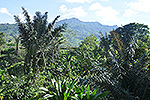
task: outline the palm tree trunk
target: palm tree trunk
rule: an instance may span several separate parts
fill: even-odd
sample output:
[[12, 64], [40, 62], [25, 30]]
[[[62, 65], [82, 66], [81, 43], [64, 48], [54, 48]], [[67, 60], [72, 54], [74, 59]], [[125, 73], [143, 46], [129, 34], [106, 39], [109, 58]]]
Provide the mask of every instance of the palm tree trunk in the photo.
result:
[[18, 54], [19, 46], [19, 42], [17, 42], [16, 47], [15, 55], [16, 54]]

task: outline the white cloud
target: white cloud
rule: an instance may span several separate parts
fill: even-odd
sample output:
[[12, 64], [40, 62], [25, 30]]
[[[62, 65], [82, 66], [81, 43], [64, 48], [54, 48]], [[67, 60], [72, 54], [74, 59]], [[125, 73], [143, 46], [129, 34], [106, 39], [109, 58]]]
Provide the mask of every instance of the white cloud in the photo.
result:
[[69, 12], [73, 15], [80, 17], [86, 16], [88, 13], [84, 11], [82, 7], [80, 6], [81, 7], [77, 7], [73, 8], [71, 12]]
[[71, 9], [67, 9], [67, 7], [65, 7], [65, 12], [61, 11], [66, 14], [62, 15], [62, 17], [83, 17], [87, 15], [88, 13], [83, 10], [82, 6], [78, 6], [80, 7], [76, 7]]
[[67, 2], [76, 3], [83, 3], [87, 2], [89, 3], [94, 0], [66, 0]]
[[0, 13], [5, 14], [7, 14], [12, 17], [13, 15], [8, 12], [7, 8], [0, 8]]
[[113, 22], [114, 22], [114, 23], [118, 21], [117, 15], [120, 13], [114, 9], [110, 6], [106, 7], [102, 6], [101, 4], [97, 2], [97, 3], [92, 4], [89, 8], [89, 10], [96, 10], [95, 13], [96, 15], [102, 18], [103, 23], [109, 24], [107, 23], [111, 22], [109, 23]]
[[[89, 3], [95, 0], [66, 0], [67, 2], [76, 3], [84, 3], [88, 2]], [[107, 0], [97, 0], [100, 1], [109, 1]]]
[[132, 2], [126, 5], [130, 7], [130, 9], [132, 9], [136, 11], [146, 12], [150, 12], [150, 8], [149, 3], [150, 5], [150, 0], [139, 0], [135, 2]]
[[67, 9], [66, 5], [61, 5], [60, 7], [60, 11], [64, 13], [68, 10]]
[[137, 14], [139, 12], [132, 9], [125, 9], [125, 14], [124, 12], [123, 17], [131, 17], [133, 15]]
[[103, 8], [103, 6], [99, 3], [97, 2], [93, 4], [89, 7], [89, 10], [99, 10]]
[[134, 2], [126, 3], [126, 4], [129, 8], [124, 10], [123, 18], [124, 17], [131, 17], [133, 15], [137, 14], [141, 12], [145, 12], [146, 13], [150, 12], [150, 8], [149, 3], [150, 5], [150, 0], [138, 0]]
[[109, 1], [107, 0], [98, 0], [101, 1]]

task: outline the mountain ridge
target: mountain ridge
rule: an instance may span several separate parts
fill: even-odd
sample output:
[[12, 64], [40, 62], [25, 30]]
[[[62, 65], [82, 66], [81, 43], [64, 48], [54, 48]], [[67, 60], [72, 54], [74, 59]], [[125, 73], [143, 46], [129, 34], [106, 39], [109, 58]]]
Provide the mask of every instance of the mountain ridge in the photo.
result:
[[[77, 44], [75, 46], [83, 40], [88, 36], [91, 36], [89, 35], [93, 34], [97, 37], [99, 38], [100, 33], [98, 32], [102, 32], [105, 37], [105, 32], [109, 33], [111, 31], [114, 29], [115, 29], [119, 26], [115, 25], [111, 26], [107, 25], [103, 25], [100, 23], [96, 21], [94, 22], [88, 22], [82, 21], [77, 18], [71, 18], [67, 19], [64, 19], [60, 21], [57, 22], [56, 25], [60, 25], [64, 23], [66, 23], [68, 28], [66, 29], [71, 30], [75, 33], [76, 36], [72, 37], [73, 40], [69, 40], [69, 42], [73, 42], [73, 44]], [[74, 42], [77, 41], [79, 42]]]
[[[88, 32], [86, 33], [92, 32], [92, 34], [96, 35], [100, 33], [98, 32], [103, 32], [101, 33], [105, 34], [105, 32], [109, 32], [112, 31], [112, 30], [117, 28], [119, 26], [115, 25], [111, 26], [107, 25], [103, 25], [97, 21], [93, 22], [88, 22], [87, 20], [87, 22], [79, 20], [79, 19], [72, 17], [74, 18], [64, 19], [62, 20], [57, 22], [57, 24], [60, 24], [58, 25], [65, 23], [67, 23], [68, 28], [72, 28], [71, 29], [76, 31], [77, 30], [81, 32], [83, 32], [82, 35], [83, 33]], [[82, 26], [82, 31], [81, 29]]]
[[[75, 36], [70, 37], [70, 40], [67, 41], [72, 45], [70, 46], [78, 46], [78, 44], [88, 36], [92, 34], [93, 34], [97, 37], [99, 36], [99, 32], [103, 32], [101, 33], [105, 34], [105, 32], [109, 32], [118, 27], [117, 25], [110, 26], [108, 25], [103, 25], [100, 23], [96, 21], [94, 22], [88, 22], [82, 21], [77, 18], [73, 17], [74, 18], [65, 19], [61, 20], [56, 23], [56, 26], [59, 25], [66, 23], [67, 23], [67, 30], [72, 30], [73, 33], [74, 31]], [[18, 29], [16, 24], [11, 24], [5, 23], [7, 24], [2, 23], [4, 24], [0, 24], [0, 32], [2, 32], [6, 33], [7, 39], [7, 40], [12, 38], [13, 35], [15, 35], [19, 34]], [[70, 36], [68, 31], [67, 33], [64, 34], [68, 34], [66, 35]]]

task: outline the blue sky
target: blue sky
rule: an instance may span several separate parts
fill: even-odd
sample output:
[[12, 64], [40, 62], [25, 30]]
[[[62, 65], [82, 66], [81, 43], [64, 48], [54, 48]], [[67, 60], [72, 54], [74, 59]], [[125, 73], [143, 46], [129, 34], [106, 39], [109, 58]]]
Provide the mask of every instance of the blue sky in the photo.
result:
[[127, 24], [132, 22], [136, 22], [148, 25], [150, 26], [150, 19], [149, 21], [150, 15], [150, 0], [0, 0], [0, 23], [15, 23], [14, 17], [13, 16], [18, 14], [23, 21], [23, 19], [21, 7], [24, 7], [29, 13], [32, 18], [37, 10], [43, 12], [41, 13], [48, 12], [48, 20], [51, 21], [58, 15], [62, 15], [61, 16], [59, 20], [75, 17], [78, 18], [83, 21], [97, 21], [105, 25], [117, 25], [119, 26]]

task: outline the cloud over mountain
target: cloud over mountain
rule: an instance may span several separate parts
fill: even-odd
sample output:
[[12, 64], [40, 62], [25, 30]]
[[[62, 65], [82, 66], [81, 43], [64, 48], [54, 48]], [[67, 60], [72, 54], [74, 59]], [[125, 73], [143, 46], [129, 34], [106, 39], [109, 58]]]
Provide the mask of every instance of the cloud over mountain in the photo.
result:
[[101, 17], [102, 21], [105, 22], [114, 22], [114, 23], [118, 21], [117, 15], [120, 13], [114, 9], [110, 6], [106, 6], [108, 7], [103, 6], [98, 2], [97, 2], [93, 4], [89, 7], [89, 10], [91, 10], [95, 11], [95, 15]]
[[6, 14], [12, 17], [13, 15], [12, 14], [8, 12], [7, 8], [0, 8], [0, 13], [5, 14]]
[[82, 6], [71, 8], [73, 9], [68, 9], [65, 5], [61, 5], [59, 10], [63, 13], [62, 16], [63, 18], [68, 17], [66, 18], [75, 17], [83, 17], [87, 15], [88, 13], [89, 12], [85, 12], [83, 8], [82, 7]]

